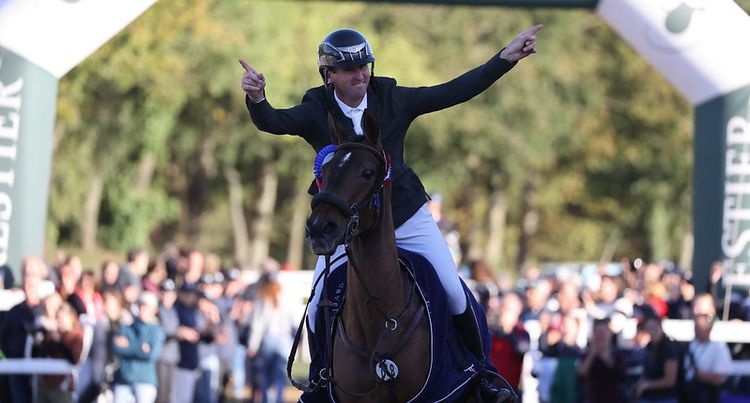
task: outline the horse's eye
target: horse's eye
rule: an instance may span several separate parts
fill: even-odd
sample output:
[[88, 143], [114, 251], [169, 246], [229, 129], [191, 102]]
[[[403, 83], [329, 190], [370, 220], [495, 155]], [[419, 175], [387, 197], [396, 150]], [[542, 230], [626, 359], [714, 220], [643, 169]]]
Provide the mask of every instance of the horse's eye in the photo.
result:
[[362, 177], [367, 180], [368, 180], [372, 179], [375, 174], [374, 170], [368, 169], [362, 173]]

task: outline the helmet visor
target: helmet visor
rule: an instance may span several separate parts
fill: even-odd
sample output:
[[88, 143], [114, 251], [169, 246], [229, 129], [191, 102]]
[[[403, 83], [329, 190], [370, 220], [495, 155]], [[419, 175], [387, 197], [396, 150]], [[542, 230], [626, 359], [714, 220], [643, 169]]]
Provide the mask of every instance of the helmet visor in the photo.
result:
[[374, 56], [371, 48], [368, 42], [363, 42], [354, 46], [337, 47], [327, 42], [323, 42], [319, 48], [319, 59], [318, 63], [320, 66], [333, 67], [346, 67], [360, 64], [369, 63], [374, 61]]

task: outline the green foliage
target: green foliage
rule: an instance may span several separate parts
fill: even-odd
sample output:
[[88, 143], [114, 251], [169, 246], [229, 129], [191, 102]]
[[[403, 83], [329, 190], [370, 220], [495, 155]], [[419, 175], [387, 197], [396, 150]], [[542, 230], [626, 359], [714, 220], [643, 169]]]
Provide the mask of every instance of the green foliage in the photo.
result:
[[[291, 199], [301, 185], [309, 183], [312, 153], [308, 145], [296, 137], [261, 134], [250, 124], [239, 83], [243, 71], [237, 61], [241, 57], [267, 76], [266, 98], [277, 108], [297, 104], [308, 87], [320, 85], [315, 54], [319, 39], [336, 27], [349, 26], [368, 34], [377, 55], [375, 74], [396, 77], [401, 85], [420, 86], [444, 82], [494, 56], [516, 33], [538, 22], [546, 25], [539, 35], [539, 53], [525, 60], [484, 93], [465, 104], [417, 119], [407, 138], [407, 160], [421, 176], [429, 190], [443, 193], [448, 217], [458, 224], [467, 248], [471, 233], [485, 233], [490, 195], [500, 189], [507, 197], [509, 210], [503, 247], [508, 267], [517, 249], [523, 189], [533, 189], [538, 225], [532, 239], [531, 260], [597, 260], [610, 243], [616, 242], [616, 255], [677, 259], [682, 236], [690, 230], [690, 175], [692, 163], [692, 108], [637, 54], [590, 11], [542, 10], [340, 2], [178, 0], [159, 2], [61, 81], [48, 231], [50, 244], [77, 246], [81, 240], [83, 209], [91, 180], [101, 176], [105, 184], [99, 216], [99, 243], [116, 251], [153, 242], [155, 248], [168, 239], [199, 242], [195, 245], [231, 256], [231, 232], [223, 168], [232, 167], [241, 172], [246, 213], [251, 212], [259, 191], [260, 170], [265, 161], [273, 161], [280, 177], [275, 231], [271, 234], [273, 256], [282, 259], [288, 237]], [[747, 0], [737, 2], [747, 10]]]
[[158, 190], [154, 190], [142, 193], [138, 193], [125, 187], [109, 186], [103, 200], [100, 216], [101, 232], [100, 237], [102, 245], [113, 250], [125, 250], [150, 244], [149, 234], [154, 228], [154, 223], [167, 221], [176, 218], [179, 213], [179, 206], [176, 200], [171, 200]]

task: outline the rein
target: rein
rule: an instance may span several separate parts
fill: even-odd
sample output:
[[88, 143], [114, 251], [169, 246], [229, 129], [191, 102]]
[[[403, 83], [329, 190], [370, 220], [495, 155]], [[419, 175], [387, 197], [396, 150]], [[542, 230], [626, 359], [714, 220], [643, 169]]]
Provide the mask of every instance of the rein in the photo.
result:
[[[409, 297], [405, 305], [395, 318], [391, 318], [376, 304], [374, 306], [377, 311], [385, 321], [385, 328], [389, 331], [394, 331], [398, 326], [398, 321], [403, 315], [411, 304], [411, 303], [416, 292], [416, 283], [413, 282], [412, 290], [409, 294]], [[355, 274], [359, 279], [367, 297], [365, 302], [366, 304], [377, 303], [379, 299], [373, 296], [363, 279], [360, 271], [354, 260], [348, 245], [346, 247], [346, 252], [350, 264], [354, 270]]]
[[[300, 391], [307, 393], [313, 392], [323, 387], [323, 383], [328, 383], [332, 382], [331, 376], [332, 362], [332, 354], [327, 350], [328, 362], [326, 367], [321, 369], [317, 375], [318, 379], [312, 381], [307, 385], [297, 382], [292, 375], [292, 368], [298, 347], [301, 340], [302, 330], [305, 326], [305, 321], [307, 318], [308, 308], [310, 303], [313, 299], [318, 282], [323, 278], [323, 288], [321, 298], [317, 306], [324, 309], [327, 333], [330, 327], [328, 325], [331, 308], [335, 305], [327, 298], [327, 281], [331, 266], [346, 255], [342, 255], [331, 261], [330, 255], [326, 255], [326, 267], [324, 271], [315, 281], [312, 287], [312, 290], [301, 319], [300, 324], [297, 329], [290, 353], [287, 362], [287, 376], [291, 384]], [[327, 343], [327, 349], [330, 349], [330, 343]], [[328, 334], [327, 340], [332, 339]]]
[[[381, 379], [370, 389], [364, 392], [352, 392], [336, 384], [332, 377], [330, 382], [347, 395], [354, 397], [365, 397], [374, 393], [382, 384], [395, 379], [397, 374], [393, 373], [384, 363], [384, 359], [401, 351], [415, 332], [425, 314], [425, 307], [420, 304], [409, 325], [404, 332], [393, 350], [385, 354], [378, 354], [378, 347], [390, 334], [398, 329], [400, 320], [411, 305], [416, 291], [416, 281], [412, 281], [412, 288], [409, 293], [409, 297], [403, 308], [394, 318], [388, 317], [377, 304], [373, 305], [377, 311], [385, 320], [385, 330], [378, 338], [371, 352], [353, 343], [346, 335], [346, 329], [340, 315], [337, 319], [337, 324], [340, 325], [339, 338], [344, 346], [364, 359], [368, 360], [370, 366], [378, 368], [390, 378], [386, 380]], [[378, 298], [374, 297], [364, 282], [347, 243], [346, 252], [350, 264], [359, 280], [367, 296], [365, 304], [378, 303]], [[393, 401], [396, 401], [392, 383], [389, 392]]]

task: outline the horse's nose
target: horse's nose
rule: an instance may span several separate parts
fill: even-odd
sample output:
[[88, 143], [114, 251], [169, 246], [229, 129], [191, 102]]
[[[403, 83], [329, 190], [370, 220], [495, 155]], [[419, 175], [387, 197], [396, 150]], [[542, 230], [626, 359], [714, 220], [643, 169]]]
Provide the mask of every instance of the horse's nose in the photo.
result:
[[341, 236], [341, 230], [339, 225], [333, 221], [319, 216], [313, 216], [308, 219], [306, 225], [306, 239], [309, 246], [314, 253], [318, 255], [324, 255], [331, 254], [336, 248], [340, 242]]
[[333, 236], [335, 236], [338, 231], [338, 225], [332, 221], [324, 218], [316, 217], [311, 217], [307, 220], [306, 227], [306, 234], [307, 238], [316, 239], [324, 239]]

